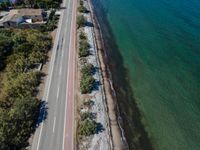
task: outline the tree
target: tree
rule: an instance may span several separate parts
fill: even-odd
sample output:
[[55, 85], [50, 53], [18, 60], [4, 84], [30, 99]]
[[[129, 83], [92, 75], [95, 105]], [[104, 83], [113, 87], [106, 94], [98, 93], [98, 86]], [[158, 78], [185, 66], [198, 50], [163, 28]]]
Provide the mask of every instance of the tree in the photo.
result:
[[[14, 54], [8, 57], [8, 61], [9, 63], [7, 65], [6, 70], [8, 77], [13, 77], [20, 73], [24, 72], [26, 67], [27, 67], [27, 60], [24, 53], [22, 52], [20, 53]], [[10, 75], [12, 76], [9, 76]]]
[[10, 149], [9, 145], [9, 141], [12, 137], [12, 136], [8, 134], [13, 132], [12, 131], [11, 120], [8, 115], [8, 111], [4, 110], [0, 108], [0, 149]]
[[38, 114], [39, 108], [39, 102], [36, 98], [37, 91], [36, 88], [39, 83], [40, 73], [31, 70], [31, 67], [34, 63], [39, 62], [44, 60], [46, 56], [46, 52], [50, 49], [51, 45], [51, 38], [46, 34], [36, 30], [32, 30], [4, 29], [0, 29], [0, 61], [5, 63], [5, 67], [3, 79], [3, 83], [1, 88], [0, 97], [0, 149], [25, 149], [28, 144], [28, 140], [34, 129], [35, 122]]
[[32, 48], [34, 45], [31, 44], [27, 42], [25, 43], [23, 43], [19, 45], [14, 49], [14, 53], [22, 53], [26, 56], [24, 57], [28, 57], [29, 53], [31, 52]]
[[10, 7], [8, 6], [11, 6], [11, 4], [9, 0], [3, 0], [0, 4], [0, 10], [6, 10]]
[[24, 0], [25, 5], [31, 7], [33, 7], [35, 2], [34, 1], [36, 0]]
[[9, 112], [5, 113], [5, 112], [0, 114], [0, 140], [1, 145], [0, 146], [1, 149], [20, 149], [25, 148], [28, 144], [28, 140], [30, 135], [34, 130], [33, 125], [36, 118], [36, 116], [39, 104], [39, 101], [38, 101], [30, 95], [28, 95], [28, 96], [16, 99], [12, 109]]
[[13, 30], [11, 29], [2, 28], [4, 29], [0, 29], [0, 35], [4, 37], [7, 37], [8, 38], [12, 36], [13, 32]]
[[26, 32], [24, 32], [20, 30], [19, 31], [15, 33], [13, 37], [12, 37], [15, 44], [17, 46], [21, 44], [26, 42], [26, 36], [27, 38], [26, 34], [27, 36]]
[[27, 96], [20, 98], [16, 99], [14, 104], [13, 107], [9, 113], [10, 116], [13, 121], [13, 125], [16, 126], [16, 130], [14, 130], [15, 136], [14, 135], [12, 139], [13, 145], [17, 146], [15, 147], [21, 146], [19, 147], [24, 147], [28, 141], [30, 135], [34, 130], [34, 122], [35, 122], [39, 104], [39, 101], [35, 98], [30, 95], [27, 95]]
[[51, 48], [52, 44], [52, 42], [51, 37], [50, 37], [47, 35], [43, 33], [37, 31], [37, 32], [35, 31], [31, 31], [33, 32], [27, 33], [27, 39], [26, 37], [27, 42], [33, 45], [32, 49], [35, 51], [41, 51], [46, 52]]
[[38, 63], [42, 63], [44, 60], [45, 62], [46, 56], [44, 53], [45, 52], [39, 51], [33, 51], [29, 54], [28, 61], [30, 64]]
[[41, 26], [41, 29], [39, 29], [43, 32], [53, 31], [57, 26], [58, 20], [59, 19], [57, 15], [55, 14], [56, 10], [54, 8], [50, 13], [47, 23], [45, 25]]
[[36, 87], [39, 83], [38, 78], [39, 78], [39, 74], [36, 72], [29, 72], [27, 73], [23, 73], [19, 74], [16, 78], [11, 78], [9, 81], [5, 82], [5, 83], [0, 96], [0, 107], [3, 108], [11, 108], [14, 102], [15, 102], [15, 98], [20, 97], [20, 98], [25, 97], [25, 96], [34, 94], [35, 89]]
[[3, 36], [0, 36], [0, 70], [4, 67], [5, 63], [5, 61], [7, 57], [10, 53], [12, 49], [13, 45], [13, 43], [11, 39]]
[[55, 14], [56, 10], [55, 9], [51, 10], [51, 11], [49, 15], [49, 19], [48, 17], [49, 20], [53, 20], [53, 18]]
[[63, 0], [35, 0], [34, 7], [37, 8], [43, 8], [47, 9], [52, 8], [59, 8], [62, 1]]

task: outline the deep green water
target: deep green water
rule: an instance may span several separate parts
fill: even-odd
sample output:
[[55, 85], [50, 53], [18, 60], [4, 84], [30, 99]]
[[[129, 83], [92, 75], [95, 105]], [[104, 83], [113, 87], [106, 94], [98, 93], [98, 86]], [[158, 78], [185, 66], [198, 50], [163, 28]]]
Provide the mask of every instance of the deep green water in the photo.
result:
[[[93, 0], [97, 14], [103, 14], [98, 16], [102, 28], [105, 40], [108, 45], [107, 50], [109, 57], [109, 61], [117, 94], [121, 109], [122, 114], [125, 118], [125, 131], [131, 150], [135, 140], [141, 143], [138, 145], [145, 145], [144, 139], [138, 140], [138, 135], [144, 136], [143, 133], [134, 133], [134, 128], [140, 130], [142, 125], [136, 121], [141, 121], [145, 128], [153, 148], [157, 150], [199, 150], [200, 148], [200, 64], [200, 0]], [[135, 101], [141, 113], [135, 112]], [[151, 149], [143, 146], [137, 149]], [[141, 115], [138, 119], [136, 115]]]

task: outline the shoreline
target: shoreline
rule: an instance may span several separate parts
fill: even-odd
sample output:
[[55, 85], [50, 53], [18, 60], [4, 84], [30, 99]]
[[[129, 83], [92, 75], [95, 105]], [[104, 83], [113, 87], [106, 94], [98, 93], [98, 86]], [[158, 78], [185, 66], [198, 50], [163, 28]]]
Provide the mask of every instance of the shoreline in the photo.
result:
[[103, 73], [105, 74], [103, 78], [108, 80], [108, 85], [109, 89], [108, 90], [112, 99], [114, 99], [114, 103], [115, 107], [113, 107], [117, 121], [118, 126], [121, 130], [121, 140], [123, 137], [125, 145], [127, 149], [146, 149], [153, 150], [153, 146], [149, 136], [142, 121], [143, 116], [138, 107], [135, 99], [134, 94], [128, 80], [129, 76], [128, 71], [124, 66], [124, 62], [117, 45], [115, 41], [115, 38], [113, 34], [112, 28], [111, 28], [106, 15], [108, 12], [99, 1], [95, 0], [91, 1], [90, 2], [93, 8], [92, 13], [96, 17], [92, 19], [94, 19], [96, 24], [98, 23], [96, 31], [100, 30], [101, 32], [99, 35], [101, 43], [100, 48], [98, 46], [98, 53], [102, 54], [104, 67]]
[[91, 13], [92, 22], [94, 25], [94, 37], [97, 48], [98, 58], [97, 58], [100, 64], [101, 74], [103, 82], [103, 89], [105, 94], [105, 98], [106, 108], [107, 114], [109, 118], [109, 122], [111, 138], [112, 142], [112, 149], [118, 149], [116, 150], [125, 149], [129, 149], [125, 138], [123, 129], [120, 123], [121, 119], [118, 106], [115, 92], [111, 78], [111, 73], [109, 68], [110, 67], [105, 65], [108, 61], [107, 55], [105, 50], [104, 41], [100, 27], [100, 26], [96, 17], [95, 13], [94, 13], [91, 1], [89, 0], [88, 2]]

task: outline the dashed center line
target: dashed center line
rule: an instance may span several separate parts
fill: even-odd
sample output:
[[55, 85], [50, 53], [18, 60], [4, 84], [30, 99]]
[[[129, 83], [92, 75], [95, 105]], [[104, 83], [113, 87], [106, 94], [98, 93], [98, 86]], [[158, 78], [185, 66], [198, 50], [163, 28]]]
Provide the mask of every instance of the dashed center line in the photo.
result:
[[54, 121], [53, 128], [53, 132], [54, 134], [56, 120], [56, 117], [54, 117]]
[[59, 71], [59, 77], [61, 75], [62, 69], [62, 64]]
[[57, 96], [57, 100], [59, 96], [59, 93], [60, 87], [58, 87]]

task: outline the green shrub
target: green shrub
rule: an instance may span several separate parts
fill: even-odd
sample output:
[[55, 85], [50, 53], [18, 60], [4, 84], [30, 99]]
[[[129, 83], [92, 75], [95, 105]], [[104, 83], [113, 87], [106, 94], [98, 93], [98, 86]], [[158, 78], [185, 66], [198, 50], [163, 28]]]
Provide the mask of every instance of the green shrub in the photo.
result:
[[81, 13], [87, 13], [88, 11], [86, 7], [82, 5], [78, 7], [78, 11]]
[[91, 64], [88, 63], [84, 65], [81, 70], [81, 84], [80, 82], [81, 93], [85, 94], [86, 93], [90, 93], [92, 89], [93, 85], [95, 81], [95, 80], [92, 76], [92, 71], [94, 66]]
[[88, 112], [85, 112], [80, 115], [81, 117], [81, 121], [83, 121], [87, 119], [92, 119], [93, 117], [92, 113]]
[[88, 136], [94, 134], [95, 134], [97, 127], [97, 123], [95, 121], [88, 119], [84, 120], [84, 121], [80, 123], [78, 130], [80, 135]]
[[83, 6], [84, 2], [81, 0], [80, 1], [80, 5]]
[[88, 63], [86, 64], [82, 67], [81, 72], [83, 76], [87, 75], [91, 75], [94, 67], [92, 64]]
[[83, 27], [85, 24], [87, 20], [86, 19], [83, 15], [79, 15], [77, 18], [77, 24], [78, 28]]
[[79, 36], [80, 40], [87, 40], [87, 37], [85, 33], [83, 32], [81, 32]]
[[88, 40], [81, 40], [79, 44], [81, 48], [88, 49], [90, 48], [90, 44], [86, 41]]
[[79, 57], [85, 57], [89, 55], [89, 51], [86, 49], [80, 48], [79, 51]]
[[53, 20], [54, 15], [55, 17], [56, 10], [55, 9], [51, 10], [51, 11], [49, 15], [49, 19], [48, 17], [49, 20]]
[[93, 85], [95, 81], [95, 80], [91, 75], [87, 76], [89, 75], [82, 75], [82, 77], [80, 85], [81, 93], [83, 94], [90, 93], [92, 89]]
[[57, 25], [59, 18], [55, 13], [57, 11], [55, 9], [51, 11], [47, 22], [45, 25], [42, 25], [40, 30], [43, 32], [52, 31], [56, 28], [57, 28]]
[[89, 43], [85, 40], [81, 40], [79, 44], [80, 45], [79, 48], [79, 57], [85, 57], [89, 55], [88, 47], [89, 48], [90, 47]]

